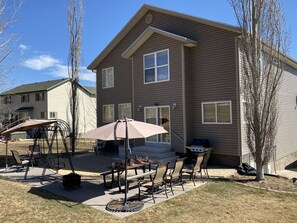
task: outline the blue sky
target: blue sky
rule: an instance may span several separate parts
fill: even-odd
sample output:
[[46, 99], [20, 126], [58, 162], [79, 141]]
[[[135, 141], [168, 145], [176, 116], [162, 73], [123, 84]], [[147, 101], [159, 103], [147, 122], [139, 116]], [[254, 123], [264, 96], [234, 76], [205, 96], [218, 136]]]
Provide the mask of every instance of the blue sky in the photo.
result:
[[[67, 8], [68, 0], [24, 0], [23, 4], [18, 14], [18, 19], [11, 30], [17, 34], [17, 41], [14, 51], [14, 59], [17, 66], [11, 73], [8, 80], [10, 84], [8, 88], [23, 84], [68, 77], [67, 70], [67, 63], [69, 47], [67, 25]], [[143, 4], [147, 4], [195, 16], [232, 25], [236, 25], [236, 20], [232, 9], [228, 0], [107, 0], [84, 0], [84, 5], [85, 9], [84, 16], [82, 61], [82, 84], [86, 85], [95, 86], [94, 79], [95, 74], [85, 69], [113, 38], [124, 26]], [[297, 0], [282, 0], [288, 28], [291, 34], [291, 42], [289, 55], [297, 60], [297, 18], [296, 14], [297, 4]]]

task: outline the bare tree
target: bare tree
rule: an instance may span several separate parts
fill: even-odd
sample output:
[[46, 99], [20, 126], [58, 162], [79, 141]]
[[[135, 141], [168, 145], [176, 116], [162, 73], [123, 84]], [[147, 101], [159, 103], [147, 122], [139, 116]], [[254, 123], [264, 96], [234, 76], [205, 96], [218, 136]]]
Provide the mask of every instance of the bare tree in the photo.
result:
[[7, 76], [9, 73], [13, 68], [13, 63], [10, 63], [9, 58], [13, 51], [14, 47], [15, 39], [16, 35], [8, 30], [15, 23], [16, 19], [16, 15], [22, 4], [22, 0], [0, 0], [0, 91], [3, 91], [6, 85], [7, 86], [6, 80], [7, 82]]
[[256, 180], [260, 181], [265, 180], [264, 175], [263, 166], [269, 162], [272, 155], [278, 128], [278, 118], [277, 97], [282, 78], [283, 69], [283, 65], [285, 61], [289, 36], [284, 23], [285, 20], [281, 4], [278, 0], [230, 0], [233, 7], [237, 20], [242, 32], [240, 44], [240, 50], [242, 55], [241, 66], [241, 92], [246, 105], [245, 115], [246, 121], [246, 143], [255, 161], [257, 172]]
[[70, 100], [71, 125], [72, 132], [71, 135], [71, 141], [72, 153], [75, 154], [76, 141], [78, 134], [78, 122], [79, 124], [78, 117], [78, 102], [79, 104], [78, 95], [78, 86], [80, 71], [81, 56], [82, 44], [82, 39], [83, 17], [83, 4], [82, 0], [68, 0], [68, 27], [70, 47], [69, 53], [68, 70], [69, 76], [71, 80], [71, 88], [69, 96]]

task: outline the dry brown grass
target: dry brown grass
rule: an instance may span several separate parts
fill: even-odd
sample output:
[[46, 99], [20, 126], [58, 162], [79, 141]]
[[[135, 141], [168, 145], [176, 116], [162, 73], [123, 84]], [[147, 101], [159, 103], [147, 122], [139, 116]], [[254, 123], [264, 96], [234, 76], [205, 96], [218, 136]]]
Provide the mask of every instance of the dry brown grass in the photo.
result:
[[230, 181], [216, 181], [205, 185], [192, 191], [162, 203], [124, 219], [120, 219], [86, 206], [69, 201], [41, 190], [32, 188], [26, 184], [0, 179], [0, 186], [1, 190], [0, 199], [0, 222], [107, 222], [176, 222], [242, 222], [296, 222], [297, 216], [297, 194], [279, 193], [247, 187]]

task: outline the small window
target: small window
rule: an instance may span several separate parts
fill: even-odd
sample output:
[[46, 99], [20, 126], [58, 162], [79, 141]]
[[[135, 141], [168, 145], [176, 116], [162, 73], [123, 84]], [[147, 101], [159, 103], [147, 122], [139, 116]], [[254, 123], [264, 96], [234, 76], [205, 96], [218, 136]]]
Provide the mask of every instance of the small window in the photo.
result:
[[168, 50], [164, 50], [144, 55], [144, 83], [152, 83], [157, 82], [168, 81], [169, 79], [169, 50], [167, 49]]
[[49, 114], [49, 118], [52, 119], [57, 119], [58, 117], [58, 112], [50, 112]]
[[113, 122], [114, 120], [114, 105], [112, 104], [108, 105], [103, 105], [103, 121], [104, 123]]
[[115, 68], [112, 67], [108, 68], [102, 69], [102, 88], [110, 88], [114, 87], [114, 69]]
[[38, 92], [40, 93], [35, 93], [35, 101], [44, 101], [45, 99], [45, 93], [43, 92]]
[[202, 123], [205, 124], [230, 124], [232, 123], [231, 109], [231, 101], [224, 101], [222, 102], [208, 102], [202, 103]]
[[122, 103], [124, 104], [119, 104], [118, 107], [118, 119], [124, 119], [124, 117], [128, 118], [132, 118], [131, 103]]
[[24, 102], [29, 102], [29, 94], [24, 94], [26, 95], [21, 95], [21, 100], [22, 104]]

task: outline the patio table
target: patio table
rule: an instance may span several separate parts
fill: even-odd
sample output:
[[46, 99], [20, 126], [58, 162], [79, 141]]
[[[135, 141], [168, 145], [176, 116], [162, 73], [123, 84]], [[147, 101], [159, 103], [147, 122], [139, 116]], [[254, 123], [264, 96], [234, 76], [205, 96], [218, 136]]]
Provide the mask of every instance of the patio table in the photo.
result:
[[[119, 191], [123, 191], [121, 188], [120, 180], [121, 176], [120, 178], [121, 173], [125, 171], [125, 169], [124, 165], [117, 165], [113, 167], [111, 166], [108, 167], [109, 170], [100, 174], [103, 176], [104, 184], [105, 187], [111, 189], [109, 188], [113, 188], [113, 184], [117, 182], [118, 182]], [[141, 163], [134, 163], [131, 165], [127, 165], [127, 170], [129, 170], [134, 169], [135, 173], [135, 176], [140, 174], [137, 173], [137, 169], [142, 169], [143, 173], [145, 173], [146, 169], [147, 165], [148, 166], [148, 170], [151, 171], [151, 163], [153, 162], [146, 162], [142, 161]], [[111, 186], [108, 186], [106, 180], [106, 175], [108, 175], [111, 174]], [[116, 174], [116, 178], [115, 176]]]

